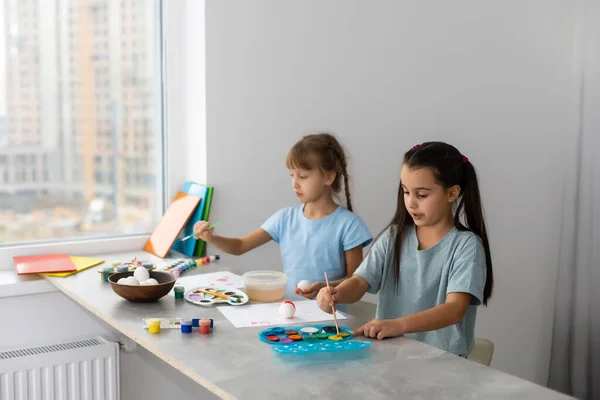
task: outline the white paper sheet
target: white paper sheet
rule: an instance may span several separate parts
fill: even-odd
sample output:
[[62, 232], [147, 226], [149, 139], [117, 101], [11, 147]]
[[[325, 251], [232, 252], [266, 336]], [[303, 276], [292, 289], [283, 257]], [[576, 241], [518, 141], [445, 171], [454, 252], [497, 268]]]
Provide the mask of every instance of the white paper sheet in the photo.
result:
[[[296, 308], [295, 316], [289, 319], [284, 318], [280, 315], [278, 310], [280, 303], [247, 304], [240, 306], [218, 306], [219, 311], [237, 328], [248, 327], [299, 324], [309, 324], [320, 321], [333, 321], [333, 315], [324, 312], [318, 308], [316, 301], [310, 300], [294, 301]], [[336, 311], [337, 320], [346, 319], [344, 315]]]
[[[186, 292], [194, 288], [201, 287], [230, 288], [239, 288], [243, 289], [244, 286], [241, 277], [228, 271], [221, 271], [219, 272], [198, 274], [196, 275], [182, 276], [177, 279], [176, 285], [180, 285], [184, 286]], [[169, 294], [170, 296], [174, 296], [174, 291], [172, 290]]]

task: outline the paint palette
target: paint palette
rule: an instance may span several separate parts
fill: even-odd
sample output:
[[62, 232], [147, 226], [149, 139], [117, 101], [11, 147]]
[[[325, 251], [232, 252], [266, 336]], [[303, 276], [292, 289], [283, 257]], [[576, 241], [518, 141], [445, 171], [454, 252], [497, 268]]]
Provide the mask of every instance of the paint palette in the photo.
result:
[[249, 300], [247, 294], [241, 290], [228, 288], [203, 287], [199, 287], [190, 290], [185, 293], [185, 299], [194, 304], [204, 306], [211, 306], [215, 304], [228, 304], [236, 306], [246, 304]]
[[329, 325], [317, 324], [317, 325], [293, 327], [273, 327], [262, 330], [258, 335], [262, 342], [270, 344], [274, 352], [289, 354], [306, 354], [324, 352], [333, 352], [365, 349], [371, 346], [370, 342], [351, 340], [353, 337], [352, 331], [345, 327], [339, 326], [340, 335], [338, 336], [334, 325]]

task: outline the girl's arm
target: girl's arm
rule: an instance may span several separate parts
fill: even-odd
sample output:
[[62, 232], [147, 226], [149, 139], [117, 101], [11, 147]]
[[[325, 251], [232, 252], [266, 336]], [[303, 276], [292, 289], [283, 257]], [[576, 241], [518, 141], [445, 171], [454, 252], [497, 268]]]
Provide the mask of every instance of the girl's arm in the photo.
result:
[[427, 310], [396, 319], [384, 320], [374, 320], [365, 324], [356, 330], [355, 334], [381, 339], [388, 337], [393, 337], [402, 335], [406, 333], [415, 333], [435, 330], [456, 324], [460, 322], [471, 303], [471, 294], [462, 292], [449, 293], [446, 298], [446, 302]]
[[345, 255], [346, 267], [347, 272], [346, 277], [338, 280], [333, 281], [329, 281], [330, 286], [337, 286], [347, 279], [351, 278], [358, 267], [359, 267], [363, 260], [363, 247], [364, 246], [360, 245], [356, 247], [349, 250], [345, 251]]
[[[330, 286], [335, 287], [352, 276], [360, 264], [363, 260], [363, 246], [361, 245], [346, 251], [345, 252], [345, 258], [347, 275], [344, 278], [328, 282]], [[304, 291], [298, 288], [295, 289], [296, 294], [311, 299], [315, 297], [322, 288], [326, 287], [326, 282], [323, 281], [315, 282]]]
[[205, 221], [197, 223], [194, 227], [194, 234], [196, 238], [199, 238], [216, 247], [223, 252], [234, 255], [241, 255], [272, 240], [271, 236], [264, 230], [260, 228], [241, 238], [232, 238], [214, 235], [212, 229], [206, 230], [210, 223]]
[[209, 239], [208, 243], [220, 249], [220, 250], [233, 255], [241, 255], [249, 251], [266, 243], [272, 239], [270, 235], [265, 231], [260, 228], [241, 238], [231, 238], [214, 235]]
[[322, 311], [331, 313], [331, 306], [335, 304], [349, 304], [357, 302], [362, 298], [369, 288], [369, 284], [365, 279], [358, 275], [355, 275], [345, 280], [336, 287], [331, 287], [330, 291], [326, 286], [320, 290], [317, 296], [317, 304]]

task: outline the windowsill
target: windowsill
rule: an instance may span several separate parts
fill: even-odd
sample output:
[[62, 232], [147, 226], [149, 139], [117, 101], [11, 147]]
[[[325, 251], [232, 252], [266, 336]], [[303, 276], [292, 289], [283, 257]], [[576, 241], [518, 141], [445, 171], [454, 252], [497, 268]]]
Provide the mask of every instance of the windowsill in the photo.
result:
[[51, 292], [56, 290], [52, 284], [39, 275], [18, 275], [15, 270], [12, 258], [16, 256], [25, 256], [64, 253], [74, 256], [92, 256], [100, 254], [105, 254], [134, 251], [142, 249], [149, 235], [134, 236], [98, 239], [84, 242], [68, 242], [68, 241], [38, 245], [9, 247], [3, 248], [0, 257], [0, 298], [42, 293]]
[[19, 296], [52, 292], [57, 290], [52, 284], [39, 275], [19, 275], [13, 270], [0, 270], [0, 298]]
[[[13, 256], [29, 256], [49, 254], [68, 254], [72, 256], [88, 256], [102, 254], [133, 251], [142, 249], [149, 236], [147, 235], [136, 235], [121, 237], [100, 238], [84, 241], [59, 241], [51, 243], [33, 244], [26, 246], [2, 247], [0, 250], [0, 271], [10, 270], [14, 270]], [[2, 284], [2, 279], [0, 279], [0, 284]]]

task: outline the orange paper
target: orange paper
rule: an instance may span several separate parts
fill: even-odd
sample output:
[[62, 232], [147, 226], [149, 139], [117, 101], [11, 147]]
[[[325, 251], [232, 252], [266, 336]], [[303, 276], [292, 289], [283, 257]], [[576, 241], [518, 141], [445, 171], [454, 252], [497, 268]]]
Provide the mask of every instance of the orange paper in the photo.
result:
[[164, 214], [150, 237], [144, 246], [144, 250], [163, 258], [166, 256], [174, 242], [198, 205], [200, 198], [183, 192], [179, 192]]
[[74, 271], [78, 270], [68, 254], [51, 254], [49, 255], [27, 256], [17, 256], [13, 258], [16, 270], [19, 275], [26, 274], [32, 274], [58, 272], [65, 272]]

